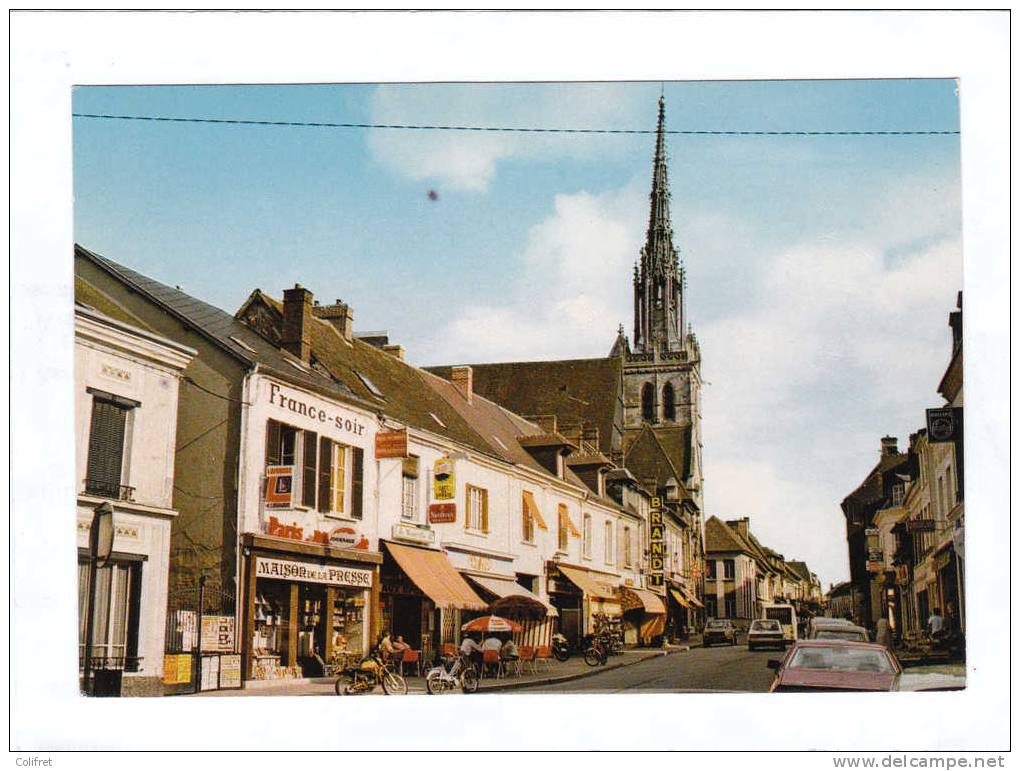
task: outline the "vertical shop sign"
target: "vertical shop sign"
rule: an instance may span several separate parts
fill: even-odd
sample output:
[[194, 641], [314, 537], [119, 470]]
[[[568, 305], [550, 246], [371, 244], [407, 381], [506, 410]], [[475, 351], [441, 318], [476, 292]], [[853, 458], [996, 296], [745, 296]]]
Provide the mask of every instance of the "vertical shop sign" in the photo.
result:
[[437, 460], [434, 465], [433, 474], [433, 500], [453, 500], [455, 497], [455, 478], [453, 461], [449, 457], [444, 457]]
[[651, 508], [649, 514], [649, 536], [650, 570], [648, 577], [648, 587], [653, 588], [662, 588], [664, 584], [664, 530], [663, 513], [661, 507], [661, 498], [654, 496], [651, 500]]

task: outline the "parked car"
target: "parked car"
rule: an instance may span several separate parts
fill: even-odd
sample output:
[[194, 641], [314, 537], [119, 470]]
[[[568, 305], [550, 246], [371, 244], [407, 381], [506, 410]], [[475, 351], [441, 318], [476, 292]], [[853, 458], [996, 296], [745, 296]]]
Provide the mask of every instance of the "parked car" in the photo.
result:
[[767, 666], [777, 671], [769, 692], [872, 691], [898, 691], [902, 670], [897, 660], [887, 648], [876, 644], [836, 640], [805, 640], [794, 643], [782, 660], [770, 659]]
[[751, 624], [748, 631], [747, 640], [748, 650], [754, 650], [761, 647], [776, 647], [783, 649], [786, 645], [782, 627], [779, 621], [774, 619], [755, 619]]
[[712, 619], [707, 622], [703, 635], [703, 647], [707, 647], [714, 644], [719, 643], [728, 644], [732, 646], [736, 644], [736, 630], [731, 621], [726, 619]]
[[808, 639], [834, 639], [866, 642], [870, 642], [867, 630], [844, 620], [821, 618], [812, 619], [809, 626]]

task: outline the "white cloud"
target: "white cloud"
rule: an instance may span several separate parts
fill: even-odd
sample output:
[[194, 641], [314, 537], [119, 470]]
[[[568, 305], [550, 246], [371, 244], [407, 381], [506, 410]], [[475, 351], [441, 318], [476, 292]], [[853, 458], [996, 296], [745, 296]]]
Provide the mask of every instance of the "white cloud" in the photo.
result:
[[520, 262], [522, 272], [516, 285], [508, 287], [501, 305], [471, 305], [460, 317], [447, 324], [438, 336], [436, 346], [422, 350], [422, 360], [472, 362], [566, 358], [606, 355], [612, 345], [616, 324], [628, 320], [630, 311], [629, 275], [643, 237], [645, 194], [636, 181], [621, 190], [597, 195], [584, 192], [556, 195], [551, 215], [530, 229]]
[[[699, 265], [713, 283], [737, 282], [743, 305], [734, 305], [729, 292], [708, 322], [696, 326], [704, 358], [704, 450], [707, 513], [724, 519], [748, 515], [760, 540], [792, 559], [805, 560], [825, 583], [846, 578], [845, 536], [839, 504], [876, 462], [880, 435], [894, 433], [905, 448], [908, 433], [922, 424], [924, 408], [937, 401], [934, 390], [948, 358], [947, 316], [961, 283], [962, 267], [957, 210], [922, 193], [931, 187], [913, 179], [860, 213], [868, 227], [853, 233], [799, 234], [782, 249], [755, 248], [758, 227], [729, 212], [698, 211], [684, 231], [705, 245], [701, 251], [723, 256], [728, 248], [743, 252]], [[646, 180], [638, 177], [623, 189], [596, 195], [586, 192], [556, 195], [550, 216], [531, 228], [519, 257], [520, 277], [499, 302], [474, 305], [444, 327], [422, 360], [447, 363], [570, 358], [607, 355], [618, 322], [629, 329], [631, 314], [630, 274], [645, 232]], [[903, 244], [914, 245], [893, 261], [888, 250]], [[754, 269], [736, 270], [753, 259]]]
[[[597, 128], [618, 127], [620, 114], [647, 114], [649, 102], [646, 91], [623, 84], [550, 84], [536, 91], [534, 85], [500, 84], [438, 84], [426, 87], [420, 85], [380, 85], [374, 90], [369, 104], [372, 122], [387, 124], [508, 127]], [[500, 163], [513, 158], [583, 158], [612, 153], [627, 139], [603, 135], [459, 131], [378, 130], [369, 133], [368, 144], [373, 156], [394, 172], [413, 180], [428, 180], [454, 189], [480, 191], [488, 188]], [[654, 128], [655, 113], [648, 115], [648, 128]]]

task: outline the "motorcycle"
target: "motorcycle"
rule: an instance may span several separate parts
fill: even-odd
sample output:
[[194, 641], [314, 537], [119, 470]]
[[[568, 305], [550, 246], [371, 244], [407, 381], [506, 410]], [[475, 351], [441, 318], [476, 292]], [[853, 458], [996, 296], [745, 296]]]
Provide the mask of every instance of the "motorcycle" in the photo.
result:
[[570, 645], [566, 637], [559, 633], [555, 633], [552, 637], [551, 651], [554, 657], [559, 661], [564, 662], [568, 660], [571, 654]]
[[337, 695], [357, 695], [374, 691], [377, 685], [381, 685], [384, 694], [403, 695], [407, 693], [407, 685], [405, 679], [398, 673], [390, 669], [386, 661], [376, 652], [362, 660], [358, 666], [342, 671], [335, 683], [335, 690]]
[[446, 657], [450, 667], [447, 667], [445, 662], [430, 669], [425, 677], [426, 694], [436, 694], [455, 689], [459, 687], [463, 693], [468, 694], [476, 692], [478, 688], [478, 676], [474, 664], [461, 655], [456, 657]]

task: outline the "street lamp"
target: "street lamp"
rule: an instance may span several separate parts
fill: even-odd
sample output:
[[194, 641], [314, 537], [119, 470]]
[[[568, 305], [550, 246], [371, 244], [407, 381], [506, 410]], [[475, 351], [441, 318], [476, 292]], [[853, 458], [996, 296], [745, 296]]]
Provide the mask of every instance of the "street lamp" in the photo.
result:
[[98, 568], [106, 565], [111, 555], [114, 537], [113, 518], [113, 508], [111, 502], [103, 502], [95, 508], [90, 530], [89, 549], [89, 564], [88, 577], [89, 591], [86, 612], [84, 678], [83, 684], [87, 695], [94, 695], [94, 688], [91, 682], [92, 668], [92, 652], [94, 629], [94, 611]]

